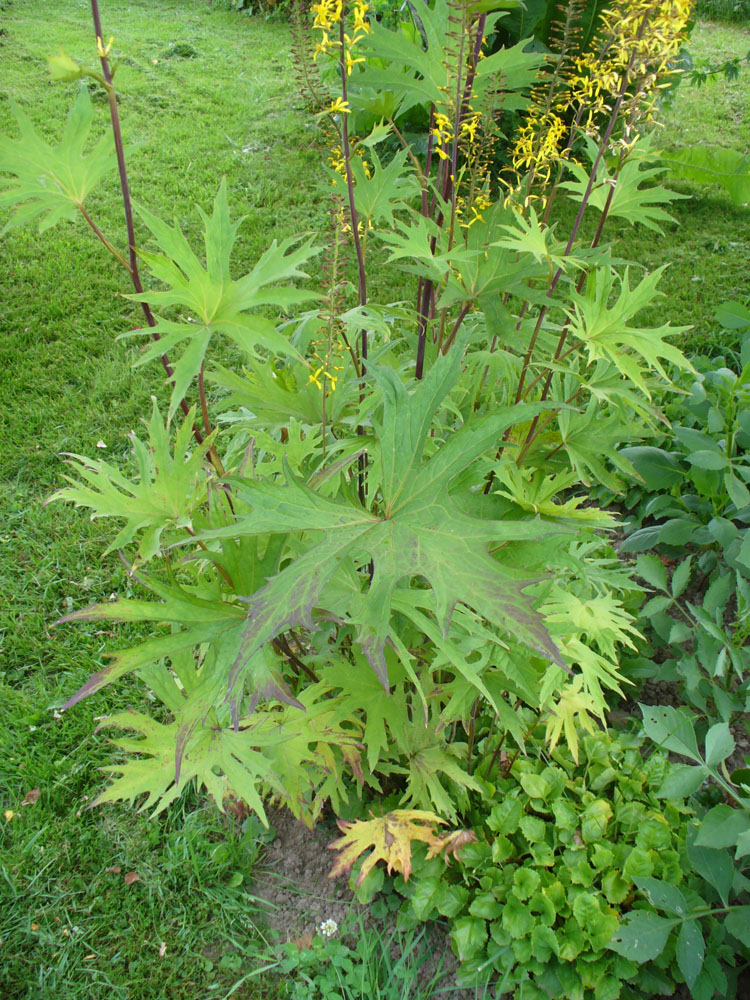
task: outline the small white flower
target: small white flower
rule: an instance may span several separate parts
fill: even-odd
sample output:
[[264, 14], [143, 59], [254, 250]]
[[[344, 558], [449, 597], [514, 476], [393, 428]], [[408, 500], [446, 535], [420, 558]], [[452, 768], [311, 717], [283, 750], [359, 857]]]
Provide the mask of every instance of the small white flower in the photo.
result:
[[325, 938], [333, 937], [338, 932], [338, 925], [336, 921], [332, 919], [327, 919], [320, 924], [318, 929], [321, 936]]

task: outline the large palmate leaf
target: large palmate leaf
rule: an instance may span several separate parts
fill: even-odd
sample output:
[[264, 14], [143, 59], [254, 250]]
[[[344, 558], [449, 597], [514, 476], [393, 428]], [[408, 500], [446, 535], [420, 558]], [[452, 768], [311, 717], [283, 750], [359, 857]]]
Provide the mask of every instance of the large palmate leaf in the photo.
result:
[[621, 374], [634, 383], [650, 398], [647, 379], [654, 370], [664, 379], [669, 379], [661, 361], [665, 360], [689, 371], [692, 367], [678, 347], [666, 342], [666, 337], [684, 332], [687, 328], [673, 327], [668, 323], [656, 328], [639, 328], [631, 325], [631, 319], [658, 296], [657, 286], [665, 265], [646, 275], [636, 286], [631, 288], [628, 269], [619, 280], [619, 294], [614, 297], [617, 275], [610, 267], [597, 269], [589, 278], [583, 293], [572, 292], [573, 307], [570, 324], [570, 335], [581, 343], [592, 362], [603, 358], [612, 361]]
[[[122, 737], [112, 742], [129, 755], [139, 755], [104, 769], [118, 775], [93, 804], [142, 798], [141, 812], [153, 807], [158, 814], [195, 779], [220, 807], [229, 796], [246, 802], [267, 825], [261, 798], [261, 785], [279, 795], [295, 815], [312, 825], [328, 799], [338, 808], [343, 794], [340, 779], [343, 764], [349, 764], [356, 774], [359, 769], [359, 732], [350, 726], [341, 726], [347, 711], [334, 699], [314, 700], [321, 693], [319, 685], [303, 691], [300, 709], [277, 706], [242, 719], [236, 729], [222, 724], [214, 711], [207, 714], [207, 724], [185, 737], [179, 710], [173, 722], [163, 724], [130, 710], [106, 719], [103, 725], [137, 732], [141, 738]], [[197, 683], [203, 670], [188, 669]], [[175, 768], [175, 748], [181, 747], [179, 767]], [[186, 682], [186, 670], [180, 670], [180, 679]]]
[[174, 583], [164, 584], [140, 571], [137, 577], [139, 583], [162, 600], [119, 599], [110, 603], [92, 605], [64, 617], [57, 624], [72, 621], [106, 621], [168, 623], [173, 631], [149, 639], [132, 648], [109, 653], [112, 662], [99, 670], [66, 702], [64, 709], [71, 707], [84, 698], [129, 673], [152, 665], [164, 657], [173, 657], [202, 644], [209, 644], [213, 647], [227, 649], [224, 658], [232, 657], [239, 645], [244, 623], [243, 610], [239, 605], [220, 600], [199, 597]]
[[[589, 204], [602, 212], [608, 204], [608, 216], [624, 219], [633, 223], [640, 223], [653, 231], [661, 233], [660, 222], [675, 222], [674, 218], [660, 206], [685, 197], [669, 190], [654, 182], [668, 171], [666, 167], [649, 165], [652, 154], [648, 140], [641, 140], [629, 154], [623, 166], [615, 176], [610, 173], [604, 160], [600, 160], [595, 184], [589, 196]], [[575, 180], [563, 182], [560, 186], [569, 191], [576, 204], [581, 202], [588, 187], [590, 175], [580, 164], [571, 159], [567, 165]], [[590, 160], [596, 161], [598, 149], [591, 140], [587, 138], [587, 150]]]
[[[208, 726], [194, 736], [183, 755], [181, 772], [177, 774], [175, 768], [176, 723], [162, 724], [139, 713], [125, 712], [108, 718], [102, 725], [119, 727], [141, 734], [139, 739], [123, 738], [113, 741], [120, 749], [137, 756], [120, 764], [105, 767], [106, 771], [119, 774], [92, 805], [121, 800], [133, 802], [141, 798], [140, 812], [152, 808], [154, 816], [168, 806], [194, 778], [202, 785], [220, 808], [225, 798], [232, 795], [248, 803], [267, 826], [267, 819], [256, 785], [261, 781], [274, 783], [273, 772], [263, 753], [257, 747], [271, 742], [258, 734]], [[280, 734], [274, 737], [274, 743], [283, 738]]]
[[193, 434], [194, 409], [190, 411], [176, 434], [174, 449], [170, 449], [169, 432], [154, 401], [152, 417], [147, 424], [149, 440], [147, 445], [132, 432], [130, 436], [139, 473], [138, 480], [133, 482], [111, 463], [70, 454], [70, 462], [88, 486], [66, 475], [67, 481], [72, 484], [56, 492], [50, 500], [66, 500], [92, 509], [92, 518], [106, 517], [126, 520], [126, 524], [113, 540], [106, 552], [125, 547], [143, 532], [138, 542], [140, 559], [146, 562], [161, 551], [161, 537], [165, 530], [176, 528], [192, 528], [192, 518], [197, 508], [206, 501], [207, 479], [204, 471], [206, 449], [210, 446], [213, 436], [205, 441], [202, 448], [190, 451]]
[[[435, 0], [434, 4], [416, 3], [412, 9], [419, 23], [419, 31], [403, 24], [393, 31], [375, 23], [372, 31], [360, 43], [362, 51], [374, 56], [352, 80], [350, 95], [354, 107], [369, 108], [373, 93], [384, 92], [394, 95], [401, 114], [416, 106], [444, 108], [448, 106], [452, 95], [446, 95], [446, 80], [451, 77], [447, 67], [456, 66], [458, 59], [458, 47], [455, 42], [454, 8], [445, 0]], [[534, 84], [538, 67], [544, 62], [544, 55], [526, 51], [526, 40], [510, 48], [504, 48], [480, 61], [476, 68], [473, 93], [478, 106], [488, 87], [502, 80], [504, 110], [521, 110], [528, 103], [521, 92], [529, 90]], [[506, 16], [505, 12], [496, 11], [486, 16], [485, 35], [490, 35], [499, 19]], [[505, 7], [518, 6], [506, 2]]]
[[[396, 153], [387, 165], [383, 166], [376, 152], [373, 148], [367, 154], [368, 166], [357, 156], [351, 157], [351, 169], [354, 182], [354, 195], [356, 208], [362, 223], [369, 224], [382, 222], [394, 226], [394, 211], [400, 209], [409, 198], [419, 192], [419, 186], [413, 174], [408, 174], [405, 168], [406, 152], [402, 151]], [[346, 196], [346, 182], [344, 177], [332, 171], [332, 182], [343, 200]]]
[[89, 136], [94, 113], [87, 89], [83, 87], [69, 115], [59, 144], [54, 146], [46, 142], [35, 130], [31, 119], [11, 100], [10, 105], [21, 132], [21, 139], [13, 140], [0, 135], [0, 174], [11, 174], [13, 179], [0, 179], [0, 207], [15, 206], [15, 212], [2, 231], [39, 219], [39, 230], [44, 231], [64, 219], [72, 220], [78, 217], [82, 206], [91, 192], [116, 164], [111, 133], [107, 132], [87, 156], [83, 152]]
[[363, 591], [353, 593], [347, 618], [357, 627], [356, 639], [384, 687], [388, 687], [385, 646], [400, 647], [391, 625], [392, 600], [400, 583], [417, 577], [427, 582], [433, 591], [436, 621], [446, 631], [455, 605], [461, 601], [508, 634], [564, 667], [563, 661], [524, 588], [532, 581], [515, 565], [514, 542], [542, 538], [562, 528], [538, 519], [483, 520], [463, 513], [449, 494], [450, 482], [490, 448], [497, 447], [505, 428], [538, 412], [534, 405], [521, 406], [469, 421], [426, 461], [423, 454], [435, 412], [457, 381], [461, 360], [458, 350], [437, 360], [427, 377], [410, 393], [391, 369], [369, 369], [383, 399], [382, 419], [374, 421], [377, 442], [372, 449], [382, 482], [382, 497], [374, 510], [319, 495], [287, 473], [286, 483], [237, 479], [232, 488], [253, 512], [225, 530], [203, 534], [206, 540], [226, 534], [321, 533], [321, 537], [255, 594], [248, 595], [249, 611], [242, 647], [232, 670], [228, 699], [236, 715], [247, 678], [247, 668], [267, 642], [289, 627], [301, 624], [313, 628], [313, 609], [327, 608], [327, 584], [344, 565], [370, 563], [372, 575]]
[[191, 248], [177, 223], [172, 228], [142, 207], [137, 210], [154, 237], [162, 253], [141, 252], [154, 277], [168, 286], [167, 290], [153, 290], [130, 297], [156, 306], [175, 307], [187, 315], [175, 321], [160, 318], [156, 327], [137, 332], [150, 335], [159, 334], [161, 339], [152, 343], [138, 360], [139, 365], [158, 358], [185, 342], [184, 352], [173, 364], [174, 374], [169, 413], [170, 419], [185, 395], [191, 380], [200, 372], [211, 337], [218, 333], [224, 334], [252, 356], [259, 346], [280, 354], [299, 356], [286, 337], [279, 332], [271, 320], [253, 312], [269, 306], [284, 309], [316, 297], [315, 293], [281, 283], [308, 276], [302, 267], [319, 252], [310, 241], [286, 240], [279, 244], [274, 240], [250, 272], [237, 280], [232, 279], [230, 271], [231, 254], [242, 219], [230, 221], [225, 181], [221, 182], [210, 218], [200, 211], [204, 224], [205, 266]]
[[419, 810], [395, 810], [382, 817], [376, 817], [370, 820], [336, 821], [344, 836], [330, 844], [328, 848], [341, 852], [329, 876], [333, 878], [350, 870], [356, 860], [367, 850], [372, 850], [361, 866], [357, 882], [358, 886], [380, 859], [386, 862], [388, 872], [399, 872], [407, 882], [411, 872], [411, 841], [418, 841], [433, 846], [443, 842], [434, 829], [439, 824], [445, 824], [445, 820], [431, 812]]

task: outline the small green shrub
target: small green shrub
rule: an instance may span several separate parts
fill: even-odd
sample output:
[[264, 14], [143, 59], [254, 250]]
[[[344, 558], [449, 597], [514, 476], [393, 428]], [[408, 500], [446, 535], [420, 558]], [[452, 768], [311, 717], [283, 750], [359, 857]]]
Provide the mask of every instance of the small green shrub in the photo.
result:
[[741, 22], [750, 20], [750, 0], [696, 0], [694, 14], [699, 17], [714, 20]]
[[[406, 898], [401, 912], [407, 925], [442, 916], [452, 921], [451, 940], [466, 977], [499, 976], [498, 995], [505, 990], [519, 1000], [545, 1000], [564, 996], [573, 1000], [608, 1000], [671, 992], [674, 984], [683, 981], [690, 971], [671, 934], [664, 950], [655, 950], [649, 934], [632, 943], [626, 914], [633, 913], [648, 923], [657, 917], [654, 908], [637, 893], [640, 883], [666, 885], [668, 890], [683, 884], [688, 895], [694, 890], [685, 848], [690, 827], [688, 812], [680, 802], [664, 802], [657, 794], [671, 767], [659, 753], [644, 759], [636, 738], [601, 733], [584, 738], [580, 763], [576, 765], [566, 749], [559, 748], [547, 759], [539, 752], [517, 760], [506, 777], [499, 779], [476, 831], [479, 840], [462, 848], [458, 863], [447, 866], [440, 857], [416, 865], [409, 883], [397, 878], [396, 887]], [[735, 949], [725, 944], [716, 918], [707, 917], [713, 956], [731, 963]]]
[[376, 927], [365, 927], [361, 918], [354, 925], [342, 927], [340, 937], [335, 937], [338, 929], [334, 921], [323, 921], [315, 937], [303, 943], [288, 942], [284, 946], [284, 956], [275, 969], [284, 976], [286, 986], [283, 995], [291, 1000], [412, 1000], [428, 1000], [439, 981], [442, 962], [438, 963], [437, 971], [430, 976], [420, 974], [429, 955], [424, 930], [418, 933], [394, 931], [384, 936]]

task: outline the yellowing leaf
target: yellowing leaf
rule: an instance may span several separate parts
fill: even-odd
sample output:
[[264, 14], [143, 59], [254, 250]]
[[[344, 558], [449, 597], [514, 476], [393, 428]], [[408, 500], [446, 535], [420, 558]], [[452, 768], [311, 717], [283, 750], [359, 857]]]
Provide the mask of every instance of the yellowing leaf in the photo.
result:
[[428, 860], [442, 853], [444, 857], [446, 864], [449, 864], [451, 855], [456, 860], [460, 860], [459, 855], [462, 848], [466, 845], [477, 841], [476, 833], [472, 830], [460, 829], [447, 834], [441, 837], [436, 838], [431, 845], [427, 854]]
[[591, 715], [601, 714], [591, 695], [581, 690], [584, 678], [580, 675], [562, 689], [558, 702], [551, 709], [546, 725], [545, 738], [548, 744], [549, 754], [553, 752], [563, 732], [569, 749], [576, 763], [579, 759], [578, 750], [578, 726], [593, 734], [596, 730]]
[[432, 828], [436, 824], [443, 824], [447, 822], [431, 812], [418, 810], [395, 810], [382, 817], [377, 817], [367, 821], [358, 820], [353, 822], [336, 821], [344, 836], [329, 845], [329, 849], [341, 851], [340, 855], [328, 877], [332, 878], [349, 871], [356, 860], [371, 847], [371, 852], [362, 865], [356, 884], [360, 885], [370, 871], [379, 860], [385, 860], [389, 874], [395, 871], [401, 873], [407, 882], [411, 871], [411, 841], [420, 841], [433, 846], [438, 840]]
[[192, 530], [192, 516], [206, 500], [208, 487], [205, 452], [214, 439], [213, 433], [205, 440], [202, 447], [191, 451], [195, 408], [191, 409], [175, 434], [174, 445], [171, 444], [169, 422], [165, 423], [154, 400], [152, 418], [147, 422], [148, 442], [141, 441], [134, 432], [129, 435], [138, 469], [137, 479], [131, 480], [113, 464], [68, 453], [68, 463], [75, 468], [80, 480], [65, 476], [70, 485], [56, 492], [50, 500], [65, 500], [92, 509], [92, 519], [101, 517], [121, 519], [127, 521], [105, 552], [123, 548], [137, 538], [139, 559], [145, 563], [163, 551], [162, 535], [180, 527]]

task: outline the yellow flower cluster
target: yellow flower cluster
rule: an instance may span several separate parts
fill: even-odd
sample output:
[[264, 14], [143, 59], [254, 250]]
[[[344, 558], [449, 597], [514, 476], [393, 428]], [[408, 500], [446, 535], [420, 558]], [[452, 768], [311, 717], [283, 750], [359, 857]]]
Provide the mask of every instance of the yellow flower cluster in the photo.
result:
[[481, 191], [474, 197], [473, 201], [468, 207], [470, 215], [466, 218], [467, 207], [465, 199], [462, 197], [457, 198], [456, 213], [460, 227], [466, 230], [470, 229], [472, 225], [479, 221], [484, 221], [483, 212], [492, 206], [492, 201], [486, 189]]
[[431, 133], [435, 140], [434, 147], [436, 154], [442, 159], [446, 160], [450, 158], [450, 154], [447, 149], [453, 138], [452, 121], [446, 114], [437, 111], [434, 116], [434, 121]]
[[97, 36], [97, 52], [100, 59], [103, 59], [109, 56], [114, 40], [114, 36], [110, 36], [106, 47], [101, 36]]
[[664, 71], [678, 53], [683, 42], [692, 7], [692, 0], [621, 0], [602, 14], [601, 35], [612, 38], [607, 55], [612, 62], [619, 62], [623, 67], [628, 65], [632, 59], [633, 72], [638, 76], [658, 70]]
[[512, 154], [512, 161], [514, 169], [519, 172], [533, 170], [538, 178], [544, 181], [549, 179], [552, 167], [562, 159], [565, 151], [560, 150], [568, 131], [567, 125], [559, 115], [552, 111], [536, 115], [532, 115], [520, 129]]
[[[314, 15], [313, 28], [321, 32], [321, 36], [315, 47], [313, 57], [316, 61], [318, 56], [340, 47], [340, 39], [331, 38], [331, 32], [341, 21], [344, 14], [343, 0], [320, 0], [310, 7]], [[367, 17], [370, 5], [364, 0], [354, 0], [353, 9], [352, 34], [344, 33], [344, 59], [347, 75], [350, 75], [354, 66], [364, 61], [363, 57], [355, 58], [353, 54], [354, 48], [371, 30]]]
[[481, 114], [478, 112], [472, 112], [461, 124], [461, 138], [470, 144], [476, 142], [477, 132], [481, 119]]
[[688, 0], [619, 0], [603, 13], [599, 33], [602, 44], [598, 55], [588, 54], [577, 61], [575, 74], [571, 80], [571, 103], [588, 104], [586, 119], [580, 123], [584, 130], [591, 131], [599, 113], [611, 109], [612, 99], [618, 98], [625, 84], [627, 91], [630, 129], [639, 121], [650, 118], [653, 108], [653, 99], [673, 64], [685, 39], [692, 2]]
[[326, 113], [331, 114], [346, 114], [350, 113], [350, 107], [348, 101], [344, 101], [341, 96], [337, 96], [335, 100], [326, 109]]
[[[346, 180], [346, 160], [340, 145], [336, 144], [331, 149], [328, 160], [329, 165], [337, 174]], [[360, 156], [364, 173], [366, 178], [370, 179], [372, 175], [372, 167], [365, 155], [365, 150], [362, 146], [358, 146], [354, 151], [354, 155]], [[335, 186], [337, 183], [335, 177], [332, 182]]]
[[598, 140], [602, 124], [612, 112], [618, 98], [623, 100], [623, 127], [611, 145], [627, 148], [632, 142], [638, 124], [651, 119], [657, 93], [670, 71], [684, 41], [693, 0], [614, 0], [611, 7], [603, 11], [596, 39], [591, 49], [576, 58], [562, 93], [545, 102], [535, 93], [526, 123], [520, 130], [512, 155], [512, 163], [517, 172], [525, 171], [544, 183], [549, 180], [553, 164], [569, 156], [571, 144], [568, 121], [575, 117], [575, 128]]
[[337, 383], [340, 377], [337, 373], [344, 370], [344, 365], [334, 363], [341, 359], [344, 349], [344, 343], [339, 339], [334, 339], [329, 342], [317, 341], [317, 348], [323, 348], [325, 356], [317, 349], [313, 353], [313, 365], [319, 365], [310, 372], [308, 379], [308, 384], [313, 384], [322, 392], [326, 386], [333, 393], [336, 389]]

